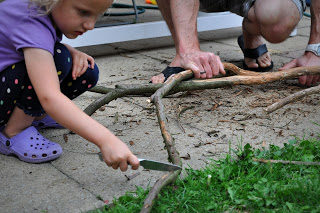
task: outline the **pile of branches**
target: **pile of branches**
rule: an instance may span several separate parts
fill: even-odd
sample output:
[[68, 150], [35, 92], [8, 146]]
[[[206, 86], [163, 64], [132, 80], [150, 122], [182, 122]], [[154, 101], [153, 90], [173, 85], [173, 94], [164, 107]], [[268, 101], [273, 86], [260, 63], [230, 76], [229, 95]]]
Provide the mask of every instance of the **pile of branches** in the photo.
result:
[[[211, 89], [229, 86], [240, 85], [247, 85], [264, 84], [276, 81], [295, 78], [306, 75], [320, 75], [320, 66], [310, 67], [302, 67], [294, 68], [277, 72], [272, 72], [258, 73], [241, 69], [238, 67], [230, 63], [224, 63], [224, 69], [231, 72], [235, 75], [231, 76], [201, 80], [193, 80], [183, 81], [183, 80], [192, 78], [193, 74], [191, 70], [187, 70], [172, 76], [163, 84], [129, 85], [118, 85], [114, 88], [109, 88], [97, 86], [89, 91], [106, 94], [92, 103], [84, 110], [88, 115], [92, 115], [96, 110], [112, 101], [125, 96], [136, 95], [150, 97], [151, 102], [155, 105], [160, 128], [168, 154], [168, 159], [174, 164], [182, 166], [182, 162], [178, 152], [175, 147], [174, 139], [168, 130], [167, 126], [167, 121], [165, 113], [165, 108], [162, 102], [162, 98], [168, 95], [184, 91]], [[150, 212], [152, 208], [155, 199], [163, 187], [174, 182], [182, 171], [172, 171], [159, 178], [149, 192], [147, 197], [144, 202], [141, 212]], [[266, 113], [270, 113], [280, 108], [289, 103], [308, 95], [320, 92], [320, 85], [303, 90], [289, 96], [270, 106], [265, 109]]]

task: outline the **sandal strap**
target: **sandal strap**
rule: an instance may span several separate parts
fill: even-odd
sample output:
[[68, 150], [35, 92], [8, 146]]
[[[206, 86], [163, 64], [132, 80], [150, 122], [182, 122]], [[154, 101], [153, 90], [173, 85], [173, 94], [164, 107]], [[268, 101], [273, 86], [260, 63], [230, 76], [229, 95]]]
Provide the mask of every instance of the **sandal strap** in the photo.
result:
[[252, 59], [256, 59], [258, 58], [265, 53], [269, 51], [268, 50], [266, 44], [263, 44], [254, 49], [244, 48], [244, 42], [243, 35], [242, 35], [238, 37], [238, 44], [242, 51], [245, 57], [252, 58]]
[[243, 54], [244, 52], [244, 56], [250, 58], [255, 59], [259, 58], [259, 57], [267, 52], [268, 52], [268, 50], [266, 44], [263, 44], [254, 49], [244, 49]]
[[180, 67], [171, 67], [167, 66], [162, 72], [163, 76], [164, 74], [165, 80], [166, 81], [171, 75], [179, 73], [185, 70], [184, 68]]

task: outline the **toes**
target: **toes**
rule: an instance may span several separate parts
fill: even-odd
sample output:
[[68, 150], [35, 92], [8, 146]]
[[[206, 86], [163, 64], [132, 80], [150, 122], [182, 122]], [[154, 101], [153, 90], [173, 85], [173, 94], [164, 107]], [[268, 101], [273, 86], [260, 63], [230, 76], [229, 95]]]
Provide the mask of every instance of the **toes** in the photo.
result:
[[270, 66], [271, 63], [266, 59], [264, 58], [265, 59], [258, 60], [258, 62], [260, 66], [261, 67], [265, 67]]
[[258, 63], [260, 67], [267, 67], [271, 65], [271, 58], [269, 54], [267, 53], [264, 54], [257, 59]]
[[155, 84], [159, 83], [163, 83], [165, 79], [164, 75], [161, 73], [161, 74], [154, 76], [151, 78], [151, 82]]
[[248, 68], [258, 68], [259, 66], [256, 62], [256, 60], [248, 58], [245, 58], [245, 64], [246, 64]]

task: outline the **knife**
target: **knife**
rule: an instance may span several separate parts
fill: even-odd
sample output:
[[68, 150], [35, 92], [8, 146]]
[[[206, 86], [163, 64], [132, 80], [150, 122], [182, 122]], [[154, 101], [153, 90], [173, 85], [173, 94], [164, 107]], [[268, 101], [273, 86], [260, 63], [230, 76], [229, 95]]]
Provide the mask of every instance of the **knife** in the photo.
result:
[[[156, 161], [152, 160], [144, 159], [140, 159], [138, 158], [140, 165], [144, 167], [144, 169], [154, 170], [163, 171], [172, 171], [181, 170], [182, 168], [180, 166], [173, 164], [161, 162]], [[104, 162], [103, 158], [101, 153], [99, 153], [99, 159]]]
[[181, 170], [182, 168], [180, 166], [173, 164], [161, 162], [155, 161], [154, 160], [140, 159], [138, 158], [139, 162], [140, 160], [140, 165], [144, 167], [144, 169], [154, 170], [163, 171], [172, 171]]

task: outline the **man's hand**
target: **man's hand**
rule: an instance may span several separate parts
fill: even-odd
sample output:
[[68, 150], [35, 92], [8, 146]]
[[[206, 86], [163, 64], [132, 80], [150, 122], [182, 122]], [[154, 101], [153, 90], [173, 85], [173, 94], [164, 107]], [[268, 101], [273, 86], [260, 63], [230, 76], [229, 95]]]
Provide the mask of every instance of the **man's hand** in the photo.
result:
[[219, 56], [217, 56], [213, 53], [209, 52], [205, 52], [198, 50], [200, 51], [195, 51], [181, 55], [179, 55], [175, 58], [174, 62], [180, 61], [180, 65], [177, 66], [192, 70], [193, 70], [195, 78], [211, 78], [216, 75], [220, 74], [225, 74], [225, 71], [222, 63]]
[[[305, 52], [303, 55], [298, 58], [293, 60], [282, 67], [278, 70], [283, 70], [292, 68], [296, 67], [305, 66], [320, 66], [320, 57], [319, 57], [315, 55], [311, 52]], [[302, 85], [310, 86], [320, 81], [320, 76], [318, 75], [309, 75], [307, 76], [303, 76], [299, 77], [299, 83]]]

